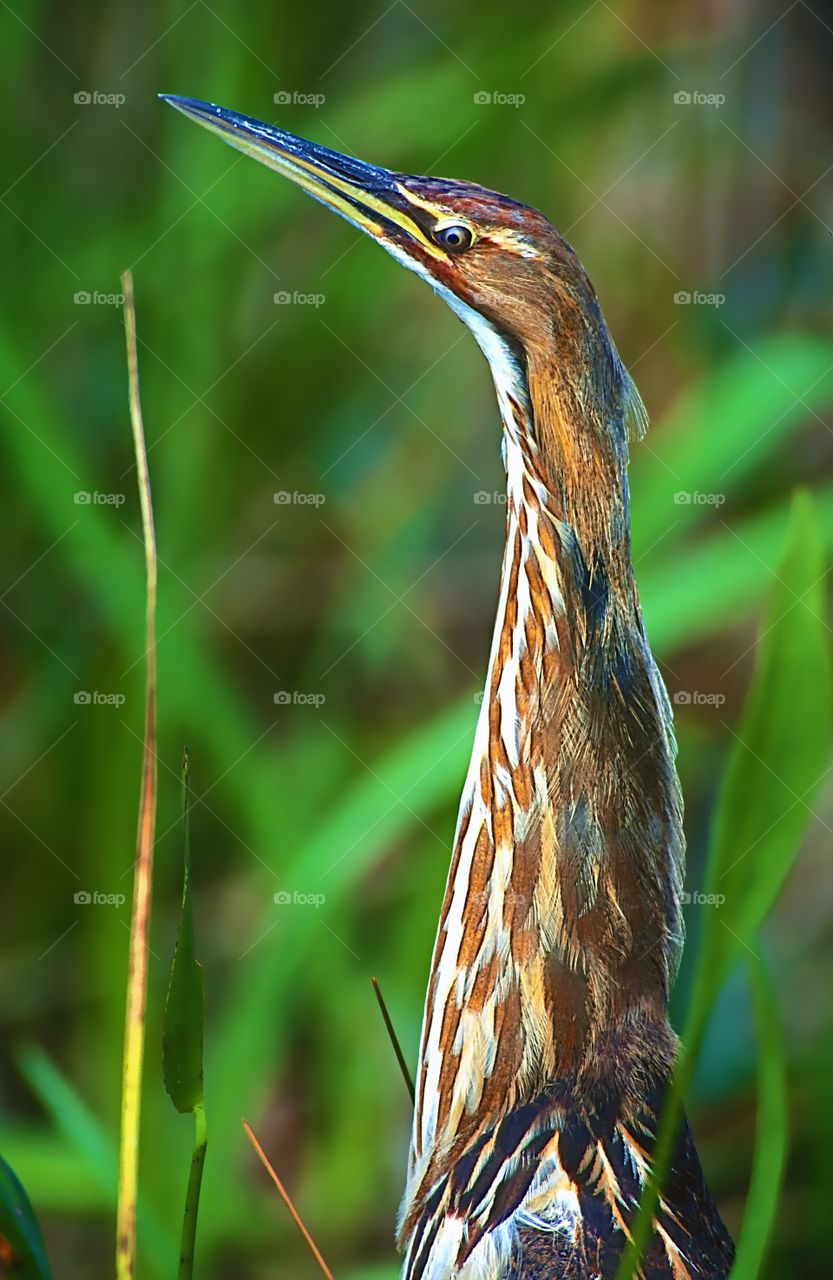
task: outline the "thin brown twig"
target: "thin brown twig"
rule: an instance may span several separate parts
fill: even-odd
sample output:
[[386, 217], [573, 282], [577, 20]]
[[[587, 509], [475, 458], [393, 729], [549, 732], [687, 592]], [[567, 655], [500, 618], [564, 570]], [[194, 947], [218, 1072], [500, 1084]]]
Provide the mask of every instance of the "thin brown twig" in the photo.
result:
[[131, 272], [127, 271], [122, 277], [127, 354], [130, 412], [141, 510], [146, 569], [146, 709], [142, 773], [130, 938], [124, 1036], [116, 1244], [116, 1280], [132, 1280], [136, 1272], [136, 1219], [142, 1067], [144, 1053], [150, 921], [157, 791], [156, 738], [156, 677], [155, 620], [157, 585], [157, 559], [151, 494], [139, 386], [136, 323]]
[[409, 1095], [412, 1104], [415, 1104], [415, 1091], [413, 1081], [411, 1077], [400, 1045], [397, 1037], [376, 977], [372, 978], [374, 990], [381, 1013]]
[[314, 1241], [295, 1208], [293, 1203], [248, 1122], [244, 1119], [242, 1123], [247, 1135], [264, 1167], [277, 1188], [289, 1211], [320, 1267], [327, 1280], [335, 1280]]

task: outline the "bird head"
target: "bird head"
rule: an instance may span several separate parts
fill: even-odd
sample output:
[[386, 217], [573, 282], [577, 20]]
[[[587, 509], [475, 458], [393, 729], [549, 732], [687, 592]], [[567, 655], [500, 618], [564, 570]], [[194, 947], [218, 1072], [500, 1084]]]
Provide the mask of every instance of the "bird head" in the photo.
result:
[[601, 543], [623, 543], [627, 521], [624, 473], [628, 424], [643, 425], [643, 409], [607, 331], [595, 293], [576, 254], [543, 214], [508, 197], [470, 182], [404, 174], [369, 164], [231, 110], [191, 98], [162, 94], [163, 99], [238, 150], [286, 177], [376, 241], [401, 263], [425, 279], [469, 326], [490, 364], [506, 422], [520, 406], [521, 434], [538, 449], [564, 512], [574, 523], [589, 560]]
[[198, 100], [163, 94], [162, 98], [237, 149], [283, 175], [375, 240], [401, 263], [427, 280], [471, 326], [482, 346], [489, 339], [482, 327], [484, 323], [515, 349], [515, 355], [551, 344], [554, 334], [574, 331], [582, 310], [598, 311], [592, 288], [575, 253], [542, 214], [510, 198], [470, 182], [404, 174], [360, 161], [242, 114]]

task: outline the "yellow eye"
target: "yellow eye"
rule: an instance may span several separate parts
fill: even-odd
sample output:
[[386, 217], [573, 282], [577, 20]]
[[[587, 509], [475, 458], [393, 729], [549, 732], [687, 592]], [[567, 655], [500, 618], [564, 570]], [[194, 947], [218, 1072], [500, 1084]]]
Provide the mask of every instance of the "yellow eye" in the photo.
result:
[[438, 243], [450, 253], [461, 253], [470, 248], [474, 240], [474, 235], [470, 228], [462, 224], [449, 224], [435, 230], [434, 235]]

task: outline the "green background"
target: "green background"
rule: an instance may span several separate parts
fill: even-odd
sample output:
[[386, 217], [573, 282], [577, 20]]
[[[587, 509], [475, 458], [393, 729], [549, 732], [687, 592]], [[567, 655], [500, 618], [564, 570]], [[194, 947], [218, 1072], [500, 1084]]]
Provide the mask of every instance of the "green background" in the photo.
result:
[[[181, 869], [178, 772], [183, 742], [192, 749], [195, 919], [207, 997], [206, 1096], [210, 1135], [197, 1272], [226, 1280], [319, 1274], [248, 1148], [239, 1117], [250, 1119], [339, 1280], [384, 1280], [397, 1274], [391, 1239], [406, 1157], [410, 1108], [369, 985], [377, 973], [409, 1061], [415, 1058], [425, 980], [496, 602], [503, 515], [498, 417], [487, 369], [472, 339], [427, 288], [350, 228], [157, 101], [159, 90], [208, 98], [394, 169], [474, 179], [545, 210], [581, 255], [654, 422], [631, 465], [635, 558], [649, 632], [677, 709], [692, 892], [700, 882], [710, 812], [754, 662], [756, 627], [783, 543], [790, 491], [801, 482], [817, 491], [828, 551], [833, 543], [830, 98], [832, 23], [826, 9], [583, 4], [422, 3], [290, 5], [29, 3], [0, 4], [3, 281], [0, 358], [3, 465], [0, 1146], [38, 1208], [56, 1275], [73, 1280], [110, 1271], [128, 906], [75, 902], [76, 893], [130, 894], [143, 724], [143, 557], [127, 409], [119, 272], [134, 269], [143, 396], [160, 554], [160, 805], [143, 1125], [141, 1275], [171, 1276], [192, 1134], [162, 1091], [160, 1020], [177, 922]], [[831, 787], [826, 786], [764, 941], [781, 1000], [789, 1054], [793, 1146], [767, 1277], [825, 1275], [830, 1166]], [[754, 1136], [756, 1044], [743, 983], [732, 978], [714, 1015], [689, 1112], [711, 1185], [732, 1231], [741, 1220]], [[688, 971], [684, 965], [672, 1013], [681, 1022]], [[678, 94], [722, 94], [722, 105], [675, 100]], [[274, 894], [323, 895], [323, 902], [275, 903]], [[686, 910], [692, 956], [701, 906]], [[75, 101], [77, 94], [122, 95], [123, 103]], [[112, 700], [78, 704], [80, 690]]]

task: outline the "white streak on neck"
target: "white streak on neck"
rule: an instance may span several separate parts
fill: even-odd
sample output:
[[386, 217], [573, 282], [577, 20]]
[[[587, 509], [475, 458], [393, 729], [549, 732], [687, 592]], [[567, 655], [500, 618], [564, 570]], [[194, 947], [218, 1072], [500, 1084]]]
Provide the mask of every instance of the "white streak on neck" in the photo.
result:
[[[509, 565], [504, 563], [495, 629], [486, 680], [486, 690], [477, 723], [470, 765], [462, 794], [455, 840], [456, 845], [466, 810], [473, 809], [466, 836], [460, 851], [460, 863], [444, 931], [437, 939], [434, 961], [436, 977], [432, 1019], [423, 1026], [419, 1074], [425, 1073], [424, 1103], [418, 1132], [413, 1133], [412, 1174], [418, 1182], [420, 1168], [439, 1136], [436, 1132], [439, 1077], [442, 1061], [440, 1042], [443, 1011], [449, 998], [460, 1003], [464, 998], [457, 967], [468, 881], [478, 835], [483, 825], [492, 838], [492, 821], [480, 791], [480, 769], [489, 745], [489, 691], [499, 655], [499, 642], [508, 603]], [[507, 341], [475, 310], [394, 247], [391, 254], [426, 280], [471, 330], [490, 366], [504, 428], [502, 453], [507, 475], [508, 507], [506, 557], [518, 533], [518, 521], [525, 465], [519, 439], [519, 429], [510, 400], [514, 400], [527, 415], [531, 412], [524, 371]], [[501, 703], [502, 733], [510, 762], [517, 763], [518, 751], [514, 673], [510, 664], [497, 696]], [[528, 587], [522, 573], [519, 594], [519, 605], [530, 607]], [[510, 849], [496, 850], [496, 876], [500, 862], [511, 864]]]

